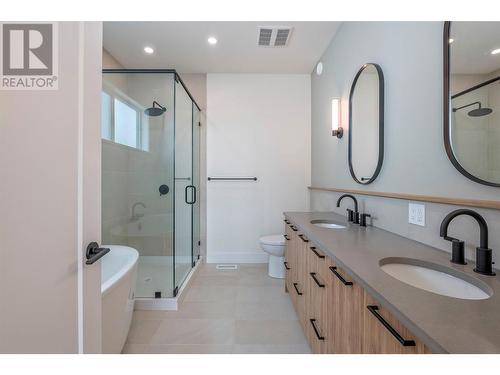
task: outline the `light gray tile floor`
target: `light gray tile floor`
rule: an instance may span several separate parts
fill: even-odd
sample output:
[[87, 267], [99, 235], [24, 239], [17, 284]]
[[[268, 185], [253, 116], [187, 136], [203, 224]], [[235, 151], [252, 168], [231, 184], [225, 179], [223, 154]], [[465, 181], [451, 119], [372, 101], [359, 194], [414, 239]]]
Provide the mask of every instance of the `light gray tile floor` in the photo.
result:
[[130, 331], [123, 353], [180, 354], [208, 354], [247, 353], [252, 354], [311, 353], [289, 297], [284, 291], [283, 280], [272, 279], [267, 274], [267, 264], [240, 264], [238, 270], [217, 270], [213, 264], [202, 264], [199, 269], [178, 311], [135, 311]]

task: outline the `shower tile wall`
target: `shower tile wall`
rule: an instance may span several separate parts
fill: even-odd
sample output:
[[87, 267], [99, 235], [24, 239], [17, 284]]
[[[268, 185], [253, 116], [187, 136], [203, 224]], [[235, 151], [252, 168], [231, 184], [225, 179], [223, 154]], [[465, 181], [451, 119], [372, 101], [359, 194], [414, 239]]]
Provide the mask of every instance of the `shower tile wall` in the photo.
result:
[[[172, 153], [159, 146], [172, 142], [161, 138], [172, 134], [173, 118], [173, 79], [167, 75], [162, 83], [157, 76], [146, 79], [143, 74], [139, 77], [120, 77], [108, 75], [103, 79], [145, 107], [149, 107], [154, 99], [167, 106], [166, 119], [159, 117], [149, 118], [149, 147], [148, 152], [104, 140], [102, 142], [102, 181], [103, 187], [102, 198], [103, 220], [102, 243], [107, 244], [121, 244], [136, 248], [142, 256], [157, 256], [172, 255], [172, 235], [170, 221], [173, 209], [171, 195], [160, 197], [158, 187], [162, 184], [167, 184], [172, 190], [173, 184]], [[133, 222], [131, 218], [133, 205], [140, 201], [147, 207], [137, 206], [136, 214], [145, 214], [141, 220]], [[169, 170], [165, 170], [165, 165], [169, 166]]]

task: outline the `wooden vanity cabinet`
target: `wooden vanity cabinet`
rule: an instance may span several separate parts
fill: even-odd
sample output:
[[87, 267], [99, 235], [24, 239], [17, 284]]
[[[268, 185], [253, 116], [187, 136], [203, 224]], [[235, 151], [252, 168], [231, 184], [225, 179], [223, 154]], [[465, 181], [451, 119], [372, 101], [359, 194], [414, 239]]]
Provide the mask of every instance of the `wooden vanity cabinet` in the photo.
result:
[[372, 354], [418, 354], [429, 353], [428, 349], [402, 324], [388, 311], [384, 308], [372, 297], [367, 293], [365, 293], [364, 304], [365, 305], [364, 314], [363, 353]]
[[287, 223], [285, 227], [286, 236], [285, 261], [286, 270], [285, 287], [289, 294], [306, 337], [313, 353], [357, 354], [361, 353], [406, 354], [431, 353], [428, 349], [401, 323], [364, 290], [358, 283], [291, 223]]

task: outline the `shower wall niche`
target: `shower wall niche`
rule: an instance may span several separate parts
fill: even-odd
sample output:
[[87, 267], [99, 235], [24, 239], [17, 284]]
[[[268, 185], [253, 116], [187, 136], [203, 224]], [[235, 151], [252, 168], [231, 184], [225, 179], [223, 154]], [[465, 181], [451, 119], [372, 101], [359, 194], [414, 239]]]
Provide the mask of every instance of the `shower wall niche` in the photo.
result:
[[200, 110], [174, 70], [124, 70], [108, 69], [103, 71], [102, 112], [101, 128], [102, 136], [102, 240], [104, 244], [124, 245], [133, 247], [140, 252], [136, 293], [136, 298], [166, 298], [175, 296], [187, 276], [199, 257], [199, 160], [199, 127]]

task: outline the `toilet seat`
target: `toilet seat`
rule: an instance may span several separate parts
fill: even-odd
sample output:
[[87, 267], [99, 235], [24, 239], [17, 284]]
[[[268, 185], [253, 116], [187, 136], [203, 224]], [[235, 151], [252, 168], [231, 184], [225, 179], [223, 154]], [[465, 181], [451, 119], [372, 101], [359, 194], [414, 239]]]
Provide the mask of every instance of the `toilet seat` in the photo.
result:
[[283, 235], [267, 235], [269, 236], [264, 236], [259, 239], [262, 244], [274, 246], [284, 246], [285, 244], [285, 239]]

